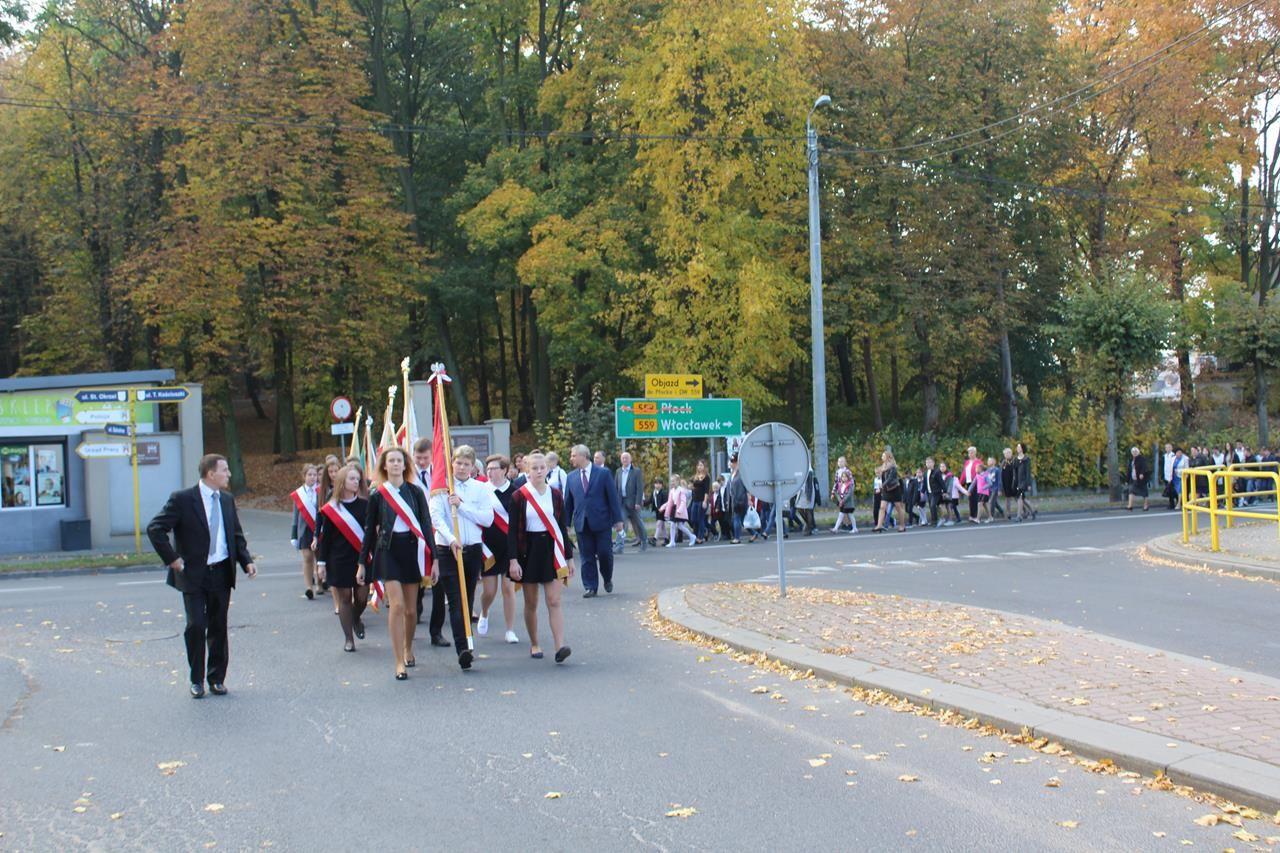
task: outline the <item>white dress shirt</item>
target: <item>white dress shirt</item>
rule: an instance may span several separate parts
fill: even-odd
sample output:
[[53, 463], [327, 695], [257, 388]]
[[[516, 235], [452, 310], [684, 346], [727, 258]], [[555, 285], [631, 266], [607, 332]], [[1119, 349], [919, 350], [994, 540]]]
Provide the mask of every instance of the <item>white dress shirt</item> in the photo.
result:
[[547, 484], [559, 490], [563, 494], [565, 494], [567, 477], [566, 472], [560, 466], [556, 465], [548, 470], [546, 477]]
[[[227, 532], [225, 523], [220, 520], [222, 535], [217, 542], [210, 542], [211, 552], [208, 559], [210, 565], [218, 563], [227, 559], [229, 555], [227, 544]], [[199, 490], [201, 495], [206, 522], [210, 521], [212, 512], [214, 491], [202, 479], [199, 483]], [[228, 497], [218, 494], [219, 505]], [[209, 527], [212, 531], [212, 523]]]
[[631, 466], [625, 466], [620, 469], [621, 473], [621, 485], [620, 492], [625, 495], [631, 471]]
[[[483, 529], [493, 524], [495, 506], [499, 503], [493, 490], [488, 484], [469, 478], [465, 480], [455, 480], [455, 492], [463, 501], [457, 508], [460, 543], [463, 547], [481, 544]], [[456, 542], [452, 528], [452, 516], [448, 493], [441, 493], [431, 498], [430, 508], [437, 546], [450, 547]]]
[[[535, 487], [530, 486], [530, 491], [538, 506], [542, 508], [548, 518], [558, 525], [555, 517], [552, 490], [548, 488], [540, 495]], [[527, 533], [548, 532], [546, 526], [537, 512], [532, 505], [526, 505], [525, 529]], [[563, 531], [557, 531], [562, 535]]]

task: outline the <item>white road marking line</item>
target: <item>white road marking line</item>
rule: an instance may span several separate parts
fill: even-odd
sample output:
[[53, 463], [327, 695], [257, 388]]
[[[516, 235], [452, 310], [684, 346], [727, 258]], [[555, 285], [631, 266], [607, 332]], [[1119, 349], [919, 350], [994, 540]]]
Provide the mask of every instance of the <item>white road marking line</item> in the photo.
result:
[[1095, 547], [1091, 546], [1079, 546], [1068, 549], [1074, 551], [1078, 551], [1099, 552], [1105, 550], [1105, 549]]
[[1029, 557], [1033, 557], [1037, 555], [1029, 552], [1019, 551], [1012, 551], [1010, 552], [1002, 552], [1001, 556], [1010, 556]]
[[1060, 549], [1054, 549], [1037, 549], [1036, 553], [1041, 554], [1066, 554], [1070, 552]]
[[916, 561], [906, 560], [897, 560], [895, 561], [889, 561], [890, 566], [891, 565], [918, 566], [922, 564]]
[[0, 593], [17, 593], [24, 592], [47, 591], [51, 591], [63, 589], [63, 586], [43, 586], [41, 587], [32, 587], [9, 589], [0, 588]]
[[807, 570], [816, 573], [829, 573], [838, 572], [837, 568], [825, 566], [815, 566], [811, 567], [807, 567]]
[[150, 580], [132, 581], [127, 581], [117, 582], [117, 585], [126, 586], [156, 584], [162, 584], [166, 582], [165, 579], [148, 579]]
[[922, 558], [922, 562], [937, 562], [956, 563], [961, 561], [956, 558], [943, 556], [945, 557], [936, 557]]
[[970, 554], [962, 556], [962, 559], [971, 559], [975, 560], [980, 559], [985, 559], [989, 560], [994, 559], [999, 559], [996, 555], [984, 554]]

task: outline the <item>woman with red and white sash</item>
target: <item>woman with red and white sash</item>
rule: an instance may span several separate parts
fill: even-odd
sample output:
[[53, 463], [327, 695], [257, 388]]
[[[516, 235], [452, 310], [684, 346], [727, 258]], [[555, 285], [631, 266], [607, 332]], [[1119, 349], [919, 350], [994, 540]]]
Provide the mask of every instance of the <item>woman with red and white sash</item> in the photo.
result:
[[388, 628], [395, 657], [395, 679], [402, 681], [408, 679], [406, 669], [415, 665], [413, 646], [416, 624], [417, 589], [425, 579], [437, 581], [439, 569], [434, 562], [430, 532], [432, 528], [426, 495], [416, 484], [416, 474], [408, 462], [407, 454], [398, 447], [384, 449], [378, 459], [374, 480], [376, 485], [368, 505], [360, 564], [372, 568], [371, 582], [383, 585], [388, 605]]
[[317, 486], [320, 472], [318, 466], [308, 463], [303, 466], [303, 485], [289, 495], [293, 505], [293, 513], [291, 531], [291, 545], [302, 554], [302, 569], [305, 585], [305, 597], [312, 601], [320, 591], [315, 578], [316, 555], [313, 546], [315, 539], [318, 507]]
[[487, 635], [489, 624], [489, 612], [501, 589], [503, 615], [506, 629], [504, 639], [508, 644], [517, 644], [519, 640], [513, 629], [516, 612], [515, 584], [508, 575], [509, 557], [508, 544], [511, 501], [518, 486], [508, 476], [510, 461], [505, 455], [493, 454], [485, 458], [485, 472], [499, 505], [495, 509], [494, 524], [484, 529], [483, 538], [485, 546], [486, 567], [482, 575], [481, 615], [476, 633], [481, 636]]
[[364, 528], [369, 500], [361, 494], [364, 490], [362, 473], [357, 466], [347, 465], [337, 473], [331, 498], [321, 507], [317, 538], [317, 576], [323, 582], [327, 582], [338, 605], [340, 622], [345, 638], [344, 651], [355, 652], [354, 638], [364, 639], [365, 633], [361, 617], [368, 597], [368, 588], [364, 581], [364, 569], [358, 564], [363, 545]]
[[528, 481], [513, 493], [510, 512], [508, 548], [510, 558], [509, 573], [512, 580], [523, 584], [525, 625], [530, 638], [532, 658], [541, 659], [543, 654], [538, 641], [537, 613], [539, 587], [543, 592], [556, 651], [554, 660], [561, 664], [572, 652], [564, 642], [564, 620], [561, 602], [562, 584], [567, 585], [574, 572], [572, 545], [565, 533], [567, 529], [562, 493], [547, 483], [548, 464], [545, 455], [535, 452], [525, 457]]

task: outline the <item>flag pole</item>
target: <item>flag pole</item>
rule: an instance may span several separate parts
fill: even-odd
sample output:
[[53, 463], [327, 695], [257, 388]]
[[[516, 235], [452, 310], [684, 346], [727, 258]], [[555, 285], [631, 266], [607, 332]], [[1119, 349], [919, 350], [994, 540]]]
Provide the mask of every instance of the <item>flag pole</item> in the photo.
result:
[[[455, 482], [452, 466], [452, 446], [449, 430], [442, 379], [444, 368], [443, 364], [432, 365], [435, 376], [435, 403], [441, 424], [443, 440], [448, 457], [445, 463], [448, 491], [450, 498], [455, 494]], [[471, 613], [467, 589], [466, 570], [459, 559], [457, 568], [460, 593], [460, 602], [468, 650], [474, 650], [474, 645], [471, 628]], [[457, 508], [450, 504], [453, 535], [461, 553], [460, 530]]]

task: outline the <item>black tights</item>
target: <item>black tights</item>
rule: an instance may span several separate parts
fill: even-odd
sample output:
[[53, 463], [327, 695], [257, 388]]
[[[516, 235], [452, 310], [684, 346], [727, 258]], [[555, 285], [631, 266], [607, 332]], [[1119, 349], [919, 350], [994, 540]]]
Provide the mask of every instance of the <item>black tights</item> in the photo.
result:
[[368, 585], [359, 585], [352, 589], [338, 589], [338, 617], [347, 643], [354, 643], [354, 624], [360, 620], [367, 606], [369, 590]]

